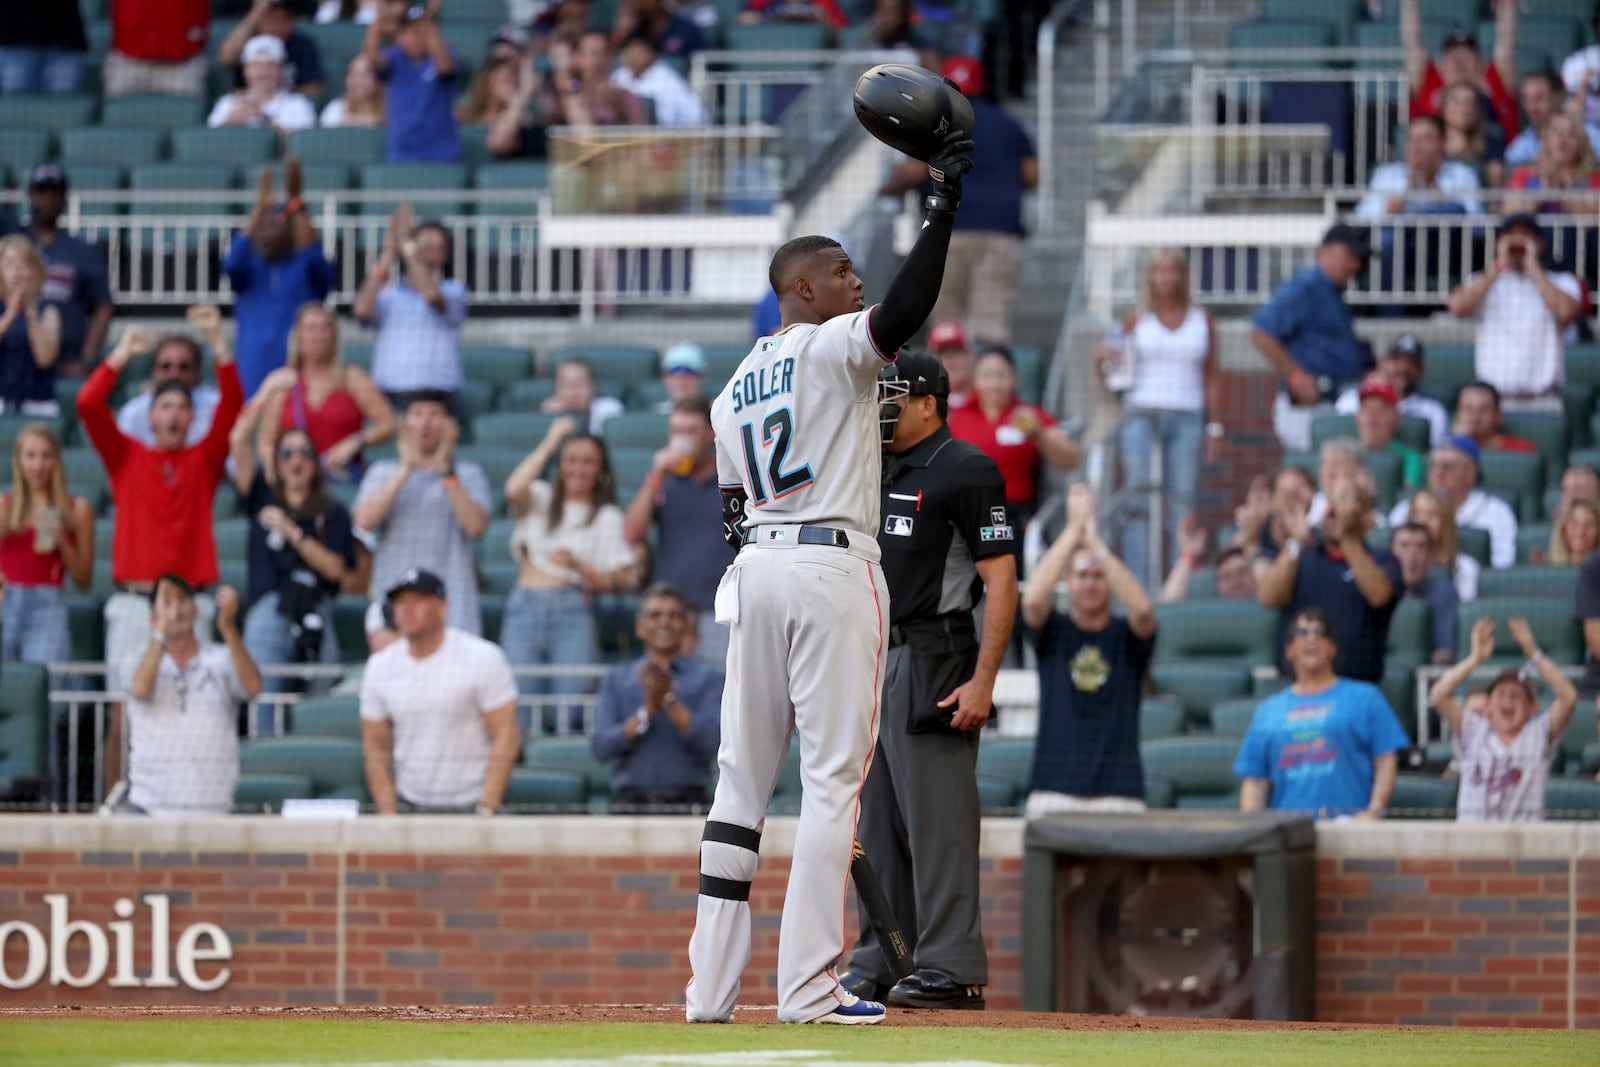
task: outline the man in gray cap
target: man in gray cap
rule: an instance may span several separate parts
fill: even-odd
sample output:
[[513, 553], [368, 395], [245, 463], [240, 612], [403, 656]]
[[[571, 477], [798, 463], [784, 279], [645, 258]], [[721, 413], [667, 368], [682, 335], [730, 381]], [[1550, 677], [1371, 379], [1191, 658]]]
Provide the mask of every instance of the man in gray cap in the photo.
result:
[[[983, 1009], [987, 967], [979, 914], [978, 841], [980, 814], [975, 772], [980, 730], [990, 716], [993, 685], [1010, 636], [1018, 597], [1014, 530], [1005, 503], [1005, 483], [997, 465], [974, 445], [953, 438], [947, 426], [949, 379], [939, 359], [928, 354], [904, 352], [880, 374], [880, 417], [886, 444], [879, 542], [892, 610], [878, 750], [863, 791], [857, 832], [913, 952], [916, 972], [889, 989], [885, 961], [863, 911], [860, 935], [841, 983], [859, 996], [906, 1008]], [[981, 638], [974, 624], [973, 609], [987, 593]]]

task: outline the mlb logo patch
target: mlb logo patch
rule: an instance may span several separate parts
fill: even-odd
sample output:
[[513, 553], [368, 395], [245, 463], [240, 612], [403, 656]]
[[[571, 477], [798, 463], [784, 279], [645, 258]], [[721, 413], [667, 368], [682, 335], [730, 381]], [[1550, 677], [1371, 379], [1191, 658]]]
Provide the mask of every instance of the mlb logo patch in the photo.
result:
[[1007, 522], [1007, 518], [1006, 509], [1002, 506], [991, 507], [991, 523], [995, 526], [1004, 526]]
[[909, 517], [891, 515], [886, 517], [885, 526], [885, 533], [890, 535], [903, 536], [911, 536], [913, 529], [913, 519]]
[[774, 528], [767, 531], [767, 537], [771, 540], [782, 540], [786, 538], [788, 531], [782, 528]]

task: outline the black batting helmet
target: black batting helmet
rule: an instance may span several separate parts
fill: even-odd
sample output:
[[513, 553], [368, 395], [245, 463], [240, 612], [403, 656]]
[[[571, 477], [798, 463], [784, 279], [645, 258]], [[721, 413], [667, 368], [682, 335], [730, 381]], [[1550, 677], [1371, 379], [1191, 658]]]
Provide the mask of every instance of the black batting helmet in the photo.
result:
[[974, 123], [974, 113], [970, 102], [953, 81], [921, 67], [891, 63], [876, 66], [865, 72], [857, 82], [853, 96], [855, 114], [864, 127], [877, 139], [914, 158], [926, 162], [938, 147], [956, 130], [971, 136]]

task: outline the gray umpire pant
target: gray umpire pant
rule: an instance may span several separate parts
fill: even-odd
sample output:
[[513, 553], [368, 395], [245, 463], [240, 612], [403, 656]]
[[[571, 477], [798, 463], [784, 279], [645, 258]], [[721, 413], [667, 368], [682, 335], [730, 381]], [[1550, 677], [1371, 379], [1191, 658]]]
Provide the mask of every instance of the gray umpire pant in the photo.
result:
[[[987, 985], [987, 962], [980, 917], [979, 860], [980, 805], [975, 777], [980, 731], [909, 732], [913, 704], [931, 704], [949, 695], [953, 656], [968, 666], [953, 673], [957, 684], [970, 678], [970, 652], [913, 653], [911, 645], [901, 644], [888, 650], [878, 748], [862, 794], [857, 835], [910, 946], [916, 968], [938, 970], [960, 985]], [[893, 981], [864, 909], [860, 910], [860, 933], [848, 965], [851, 973], [884, 985]], [[930, 716], [939, 710], [928, 705], [921, 713]]]

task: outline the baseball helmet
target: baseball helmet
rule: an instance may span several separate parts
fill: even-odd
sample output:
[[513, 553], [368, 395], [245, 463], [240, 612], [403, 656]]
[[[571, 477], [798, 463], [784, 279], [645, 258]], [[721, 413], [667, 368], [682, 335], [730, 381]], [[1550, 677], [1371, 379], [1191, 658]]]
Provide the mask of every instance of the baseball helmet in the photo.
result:
[[953, 81], [924, 68], [903, 64], [890, 63], [877, 65], [865, 72], [857, 82], [853, 95], [854, 111], [859, 121], [874, 137], [911, 157], [926, 162], [953, 130], [971, 135], [975, 118], [971, 104]]

